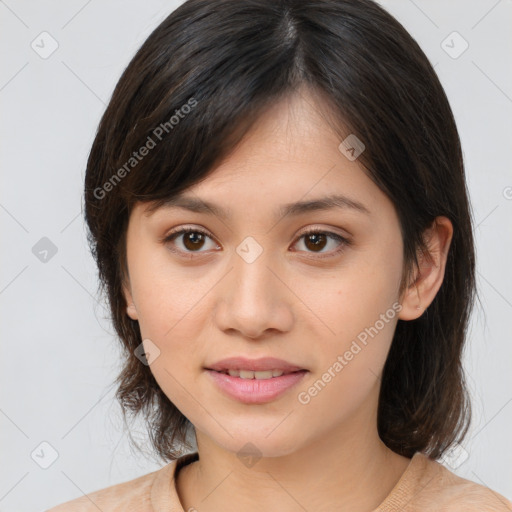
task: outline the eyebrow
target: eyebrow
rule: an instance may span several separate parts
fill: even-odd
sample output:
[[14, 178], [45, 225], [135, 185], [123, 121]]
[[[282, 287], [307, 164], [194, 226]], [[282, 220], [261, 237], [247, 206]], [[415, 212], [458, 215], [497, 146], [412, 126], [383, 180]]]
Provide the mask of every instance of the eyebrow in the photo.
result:
[[[274, 214], [276, 218], [283, 217], [287, 215], [297, 216], [306, 213], [316, 211], [324, 211], [336, 208], [347, 209], [353, 210], [367, 215], [371, 215], [370, 210], [362, 203], [356, 200], [340, 194], [335, 194], [314, 199], [307, 201], [301, 201], [282, 205], [275, 210]], [[231, 210], [201, 199], [194, 197], [181, 194], [165, 200], [159, 208], [181, 208], [193, 212], [214, 215], [227, 220], [232, 219], [232, 214]], [[150, 209], [148, 215], [150, 215], [157, 209]]]

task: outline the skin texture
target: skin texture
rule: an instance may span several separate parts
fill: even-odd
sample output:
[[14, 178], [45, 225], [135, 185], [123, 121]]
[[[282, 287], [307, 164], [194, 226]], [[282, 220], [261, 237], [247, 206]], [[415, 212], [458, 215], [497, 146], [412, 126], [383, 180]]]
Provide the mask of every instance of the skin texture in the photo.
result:
[[[129, 278], [124, 289], [128, 316], [139, 321], [143, 339], [150, 339], [161, 351], [149, 368], [167, 396], [195, 426], [200, 460], [181, 469], [176, 486], [185, 511], [192, 507], [201, 511], [322, 510], [370, 511], [379, 505], [395, 485], [411, 460], [388, 450], [377, 434], [377, 409], [380, 377], [398, 319], [409, 320], [419, 317], [434, 298], [441, 285], [453, 227], [446, 217], [438, 217], [428, 234], [434, 265], [423, 260], [414, 284], [398, 295], [403, 263], [403, 245], [395, 207], [354, 161], [349, 161], [338, 149], [340, 141], [320, 116], [312, 98], [305, 94], [283, 99], [261, 117], [240, 145], [202, 182], [191, 188], [186, 194], [230, 209], [232, 216], [228, 220], [212, 214], [190, 212], [176, 207], [160, 209], [150, 216], [145, 214], [146, 204], [138, 203], [132, 211], [127, 232], [127, 255]], [[249, 405], [232, 400], [215, 387], [203, 368], [223, 358], [240, 355], [250, 358], [274, 356], [309, 370], [302, 382], [269, 404]], [[376, 325], [377, 319], [399, 301], [402, 307], [367, 344], [307, 405], [296, 398], [327, 371], [365, 328]], [[370, 216], [355, 210], [336, 208], [275, 218], [274, 211], [282, 204], [317, 198], [333, 193], [344, 194], [366, 205]], [[185, 243], [185, 235], [167, 243], [161, 241], [174, 228], [194, 227], [211, 233], [200, 246]], [[306, 227], [325, 233], [334, 232], [352, 241], [336, 254], [342, 243], [328, 237], [317, 249], [302, 236]], [[248, 235], [254, 238], [264, 251], [250, 264], [235, 251]], [[263, 456], [252, 468], [244, 464], [236, 453], [250, 441]]]

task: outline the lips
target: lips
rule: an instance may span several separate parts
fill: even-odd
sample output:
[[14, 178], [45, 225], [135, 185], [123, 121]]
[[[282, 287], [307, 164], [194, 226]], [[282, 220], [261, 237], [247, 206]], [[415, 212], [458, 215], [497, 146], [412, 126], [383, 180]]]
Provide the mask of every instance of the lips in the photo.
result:
[[208, 377], [223, 394], [237, 401], [251, 405], [267, 403], [277, 399], [299, 383], [309, 371], [299, 366], [280, 359], [269, 357], [257, 359], [249, 359], [242, 357], [234, 357], [221, 360], [204, 368]]

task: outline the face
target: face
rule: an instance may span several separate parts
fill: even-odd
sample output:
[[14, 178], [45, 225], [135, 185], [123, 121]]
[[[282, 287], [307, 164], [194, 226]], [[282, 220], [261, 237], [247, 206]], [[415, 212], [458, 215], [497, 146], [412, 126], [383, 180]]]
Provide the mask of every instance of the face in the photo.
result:
[[[136, 205], [131, 214], [127, 235], [127, 256], [129, 280], [125, 289], [128, 315], [139, 322], [152, 373], [165, 394], [196, 427], [196, 433], [235, 453], [250, 441], [265, 456], [285, 455], [333, 434], [343, 436], [352, 429], [363, 429], [369, 418], [375, 420], [381, 373], [400, 314], [399, 294], [403, 247], [397, 215], [392, 203], [364, 173], [356, 160], [351, 162], [338, 148], [341, 142], [320, 117], [311, 98], [305, 101], [296, 95], [272, 106], [232, 154], [203, 181], [182, 195], [209, 203], [211, 208], [196, 212], [177, 204], [166, 206], [148, 216], [144, 202]], [[318, 208], [319, 203], [285, 212], [286, 204], [315, 201], [334, 195], [346, 198], [335, 206]], [[268, 372], [246, 373], [252, 362], [264, 358], [278, 358], [253, 368]], [[213, 371], [215, 364], [232, 357], [247, 359], [231, 363], [232, 376], [220, 372], [231, 365], [223, 362]]]

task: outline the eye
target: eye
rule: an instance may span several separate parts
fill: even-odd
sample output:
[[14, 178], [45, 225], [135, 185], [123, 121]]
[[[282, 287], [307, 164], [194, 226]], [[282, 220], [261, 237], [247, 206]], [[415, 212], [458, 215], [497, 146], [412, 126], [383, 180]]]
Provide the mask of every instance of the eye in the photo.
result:
[[[345, 247], [350, 245], [351, 241], [344, 237], [336, 233], [321, 230], [313, 228], [308, 230], [299, 237], [299, 242], [303, 240], [303, 246], [306, 247], [306, 252], [310, 252], [322, 254], [322, 257], [329, 257], [337, 254], [343, 251]], [[322, 251], [325, 247], [329, 245], [329, 241], [332, 241], [331, 246], [334, 245], [334, 249], [330, 251]], [[327, 256], [323, 256], [326, 252]]]
[[[170, 249], [174, 252], [188, 253], [201, 252], [206, 252], [204, 251], [200, 251], [205, 245], [205, 241], [208, 239], [213, 240], [211, 236], [207, 232], [197, 228], [184, 228], [171, 233], [163, 239], [164, 244], [172, 242], [172, 245], [178, 245], [178, 249]], [[176, 240], [180, 239], [182, 238], [180, 242], [176, 244]], [[219, 248], [219, 246], [214, 244], [214, 248]]]
[[[295, 245], [302, 241], [306, 252], [322, 254], [321, 258], [333, 256], [343, 251], [345, 247], [351, 244], [350, 240], [336, 233], [313, 228], [308, 230], [299, 237]], [[201, 229], [189, 227], [172, 232], [162, 240], [163, 243], [171, 245], [170, 251], [177, 253], [188, 254], [207, 252], [202, 250], [205, 246], [208, 251], [207, 242], [209, 239], [212, 243], [210, 249], [220, 249], [219, 245], [214, 242], [212, 236], [207, 232]], [[330, 251], [322, 251], [328, 246], [330, 241], [334, 245], [334, 249]]]

